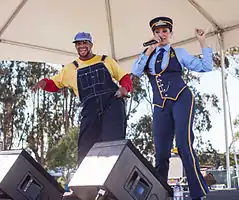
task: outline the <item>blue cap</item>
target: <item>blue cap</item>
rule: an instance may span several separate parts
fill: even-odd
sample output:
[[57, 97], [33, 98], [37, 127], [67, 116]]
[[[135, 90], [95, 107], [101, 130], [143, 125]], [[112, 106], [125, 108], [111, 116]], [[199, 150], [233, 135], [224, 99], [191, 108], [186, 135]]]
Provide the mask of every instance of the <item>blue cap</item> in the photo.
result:
[[92, 43], [92, 38], [90, 34], [91, 33], [82, 32], [78, 32], [74, 38], [73, 44], [74, 43], [75, 43], [79, 41], [88, 41]]

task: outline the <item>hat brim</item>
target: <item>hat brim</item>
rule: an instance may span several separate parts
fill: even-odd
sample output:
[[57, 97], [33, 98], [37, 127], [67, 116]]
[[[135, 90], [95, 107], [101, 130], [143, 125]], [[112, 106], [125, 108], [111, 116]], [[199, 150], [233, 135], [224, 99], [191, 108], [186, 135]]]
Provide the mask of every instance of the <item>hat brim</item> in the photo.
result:
[[83, 39], [78, 39], [73, 41], [73, 43], [79, 42], [82, 41], [87, 41], [91, 43], [92, 43], [92, 41], [86, 38], [81, 38]]
[[164, 24], [166, 25], [157, 25], [153, 27], [152, 26], [152, 31], [153, 31], [157, 28], [169, 28], [171, 32], [172, 30], [172, 26], [168, 24]]

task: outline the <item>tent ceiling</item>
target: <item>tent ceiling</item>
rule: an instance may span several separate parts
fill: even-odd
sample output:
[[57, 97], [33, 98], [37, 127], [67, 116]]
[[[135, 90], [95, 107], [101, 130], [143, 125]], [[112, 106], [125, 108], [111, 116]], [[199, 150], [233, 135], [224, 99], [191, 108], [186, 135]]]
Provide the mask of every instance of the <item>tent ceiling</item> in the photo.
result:
[[86, 31], [92, 33], [94, 42], [94, 53], [107, 54], [116, 58], [124, 68], [126, 68], [129, 72], [134, 58], [143, 50], [142, 45], [143, 42], [151, 39], [152, 34], [148, 24], [153, 17], [165, 15], [171, 17], [174, 21], [174, 33], [172, 42], [178, 47], [184, 46], [190, 53], [195, 54], [200, 53], [200, 48], [194, 37], [194, 28], [204, 28], [208, 33], [208, 44], [216, 51], [220, 48], [215, 34], [219, 31], [223, 32], [225, 48], [238, 45], [239, 21], [238, 0], [219, 0], [215, 1], [201, 0], [173, 0], [169, 1], [153, 0], [92, 0], [85, 1], [80, 0], [0, 0], [0, 60], [24, 60], [39, 61], [63, 64], [70, 62], [77, 56], [72, 41], [75, 34], [79, 31]]

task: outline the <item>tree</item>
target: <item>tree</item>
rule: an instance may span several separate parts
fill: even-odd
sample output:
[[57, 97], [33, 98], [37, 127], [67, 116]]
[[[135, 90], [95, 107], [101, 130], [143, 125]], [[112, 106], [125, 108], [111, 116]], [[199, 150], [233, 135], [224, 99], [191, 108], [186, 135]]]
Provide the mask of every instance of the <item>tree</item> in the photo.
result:
[[131, 138], [134, 144], [145, 157], [151, 162], [155, 161], [154, 160], [154, 145], [153, 141], [152, 124], [152, 116], [150, 115], [143, 115], [139, 120], [138, 122], [134, 123], [131, 124], [129, 134], [128, 132], [128, 137]]
[[[209, 142], [211, 141], [207, 141], [205, 145], [203, 147], [199, 148], [196, 149], [196, 152], [201, 165], [210, 166], [216, 169], [220, 166], [223, 165], [222, 158], [222, 156], [213, 148], [211, 143]], [[200, 143], [204, 144], [203, 140], [202, 142], [201, 140]]]
[[63, 167], [67, 169], [71, 169], [76, 167], [77, 163], [77, 149], [78, 151], [77, 145], [79, 128], [75, 127], [73, 127], [69, 129], [68, 133], [64, 135], [58, 143], [47, 152], [47, 157], [46, 155], [47, 160], [47, 164], [48, 168], [53, 169], [54, 169], [58, 167]]
[[13, 139], [20, 136], [23, 131], [24, 133], [26, 126], [26, 120], [27, 116], [25, 113], [27, 102], [29, 95], [26, 90], [25, 85], [25, 81], [27, 78], [27, 72], [23, 66], [20, 62], [1, 62], [0, 65], [2, 73], [0, 75], [0, 122], [1, 128], [0, 130], [3, 134], [3, 140], [5, 150], [12, 148], [13, 144]]
[[18, 62], [12, 61], [10, 62], [1, 62], [0, 85], [0, 118], [1, 132], [3, 132], [5, 149], [11, 149], [12, 146], [26, 148], [33, 153], [37, 161], [43, 165], [45, 165], [45, 158], [47, 151], [53, 147], [68, 130], [69, 126], [77, 126], [80, 122], [80, 105], [77, 99], [73, 97], [74, 95], [72, 91], [64, 89], [60, 92], [56, 93], [49, 93], [44, 91], [38, 90], [36, 94], [32, 93], [31, 88], [36, 82], [42, 78], [54, 75], [57, 70], [52, 66], [44, 63], [26, 62]]

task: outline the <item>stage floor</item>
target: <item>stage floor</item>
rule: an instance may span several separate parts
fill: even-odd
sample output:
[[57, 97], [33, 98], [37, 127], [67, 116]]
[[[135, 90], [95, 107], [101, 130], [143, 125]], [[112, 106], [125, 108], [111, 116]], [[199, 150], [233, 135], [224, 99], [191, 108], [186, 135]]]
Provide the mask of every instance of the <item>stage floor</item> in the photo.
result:
[[[227, 190], [223, 189], [225, 190], [214, 190], [210, 191], [210, 192], [205, 200], [239, 200], [239, 190], [235, 190], [231, 189], [232, 190]], [[185, 197], [184, 200], [191, 200], [191, 198], [190, 198], [188, 193], [185, 193], [184, 196]]]
[[[212, 190], [214, 191], [210, 191], [210, 192], [205, 200], [239, 200], [239, 190]], [[64, 200], [80, 200], [72, 195], [65, 195], [63, 199]], [[189, 193], [185, 192], [187, 193], [184, 193], [184, 200], [191, 200], [190, 196], [189, 198]]]

